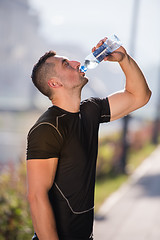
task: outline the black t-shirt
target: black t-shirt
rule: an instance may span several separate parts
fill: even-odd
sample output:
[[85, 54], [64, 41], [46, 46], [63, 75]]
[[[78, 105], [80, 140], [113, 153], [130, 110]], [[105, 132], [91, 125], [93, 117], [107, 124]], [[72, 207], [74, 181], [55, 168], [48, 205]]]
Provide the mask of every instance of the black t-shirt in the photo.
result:
[[28, 136], [27, 159], [39, 159], [58, 158], [58, 165], [54, 182], [52, 187], [49, 192], [49, 198], [54, 212], [57, 225], [57, 228], [60, 239], [67, 240], [88, 239], [92, 233], [93, 224], [94, 194], [95, 178], [96, 164], [98, 145], [98, 134], [99, 124], [101, 123], [110, 121], [110, 111], [108, 99], [90, 98], [90, 99], [83, 101], [80, 106], [80, 111], [76, 113], [71, 113], [54, 106], [51, 107], [42, 115], [31, 129]]

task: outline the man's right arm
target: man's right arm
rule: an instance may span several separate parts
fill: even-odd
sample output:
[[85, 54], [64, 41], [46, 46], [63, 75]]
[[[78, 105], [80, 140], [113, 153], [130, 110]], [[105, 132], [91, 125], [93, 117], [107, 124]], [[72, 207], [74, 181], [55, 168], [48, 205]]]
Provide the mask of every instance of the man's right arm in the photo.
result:
[[58, 158], [51, 158], [47, 159], [31, 159], [27, 161], [27, 174], [28, 194], [28, 198], [34, 229], [39, 239], [40, 240], [59, 240], [56, 228], [56, 224], [53, 211], [51, 205], [49, 201], [48, 192], [50, 189], [52, 185], [54, 180], [58, 162]]

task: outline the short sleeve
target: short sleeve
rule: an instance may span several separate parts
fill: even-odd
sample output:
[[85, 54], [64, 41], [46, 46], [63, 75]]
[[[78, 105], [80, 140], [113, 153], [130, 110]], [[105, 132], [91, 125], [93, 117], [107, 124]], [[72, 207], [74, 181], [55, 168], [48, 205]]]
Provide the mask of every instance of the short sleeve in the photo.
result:
[[109, 103], [108, 98], [94, 98], [92, 99], [93, 103], [95, 103], [96, 104], [99, 110], [100, 117], [99, 121], [100, 123], [109, 122], [110, 120], [110, 107]]
[[110, 107], [109, 103], [108, 98], [105, 98], [101, 100], [101, 114], [100, 121], [101, 123], [105, 122], [109, 122], [110, 120], [110, 116], [111, 118], [110, 113]]
[[59, 158], [61, 149], [63, 142], [62, 136], [60, 134], [55, 127], [46, 123], [47, 124], [41, 124], [31, 129], [28, 135], [27, 148], [27, 160], [32, 159], [42, 159], [55, 158]]

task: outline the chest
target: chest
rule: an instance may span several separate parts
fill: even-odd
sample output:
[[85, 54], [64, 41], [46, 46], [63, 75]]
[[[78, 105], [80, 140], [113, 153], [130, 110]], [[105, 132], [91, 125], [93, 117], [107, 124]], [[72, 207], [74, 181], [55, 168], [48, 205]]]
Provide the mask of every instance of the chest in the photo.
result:
[[81, 172], [85, 171], [86, 168], [90, 168], [92, 164], [96, 161], [98, 144], [98, 124], [92, 119], [90, 120], [86, 118], [82, 115], [80, 115], [75, 118], [67, 118], [65, 124], [60, 125], [63, 127], [63, 139], [64, 139], [62, 148], [60, 153], [59, 166], [60, 170], [65, 172], [63, 173], [65, 174], [69, 174], [74, 170], [78, 174]]

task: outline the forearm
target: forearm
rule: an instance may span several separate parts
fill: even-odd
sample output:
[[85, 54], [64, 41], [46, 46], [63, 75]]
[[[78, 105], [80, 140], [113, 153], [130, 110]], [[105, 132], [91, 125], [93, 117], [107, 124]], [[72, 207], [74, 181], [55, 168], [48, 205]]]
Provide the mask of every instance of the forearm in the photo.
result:
[[126, 54], [122, 61], [119, 62], [120, 65], [125, 75], [126, 79], [126, 81], [125, 90], [130, 93], [134, 96], [136, 100], [143, 104], [147, 103], [150, 97], [151, 93], [151, 92], [146, 81], [144, 76], [142, 72], [134, 60], [127, 54]]
[[31, 200], [30, 201], [30, 208], [32, 219], [33, 224], [34, 228], [35, 231], [38, 236], [39, 240], [59, 240], [56, 228], [56, 224], [53, 211], [51, 206], [47, 195], [40, 198], [33, 197], [35, 198]]

